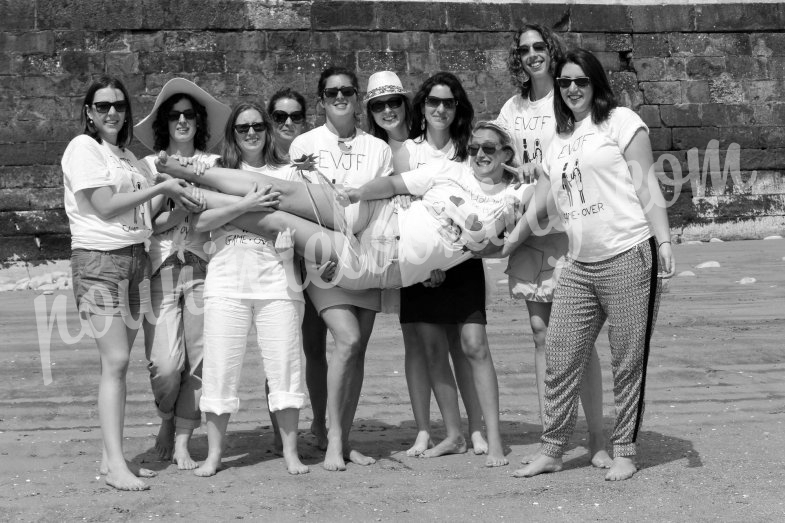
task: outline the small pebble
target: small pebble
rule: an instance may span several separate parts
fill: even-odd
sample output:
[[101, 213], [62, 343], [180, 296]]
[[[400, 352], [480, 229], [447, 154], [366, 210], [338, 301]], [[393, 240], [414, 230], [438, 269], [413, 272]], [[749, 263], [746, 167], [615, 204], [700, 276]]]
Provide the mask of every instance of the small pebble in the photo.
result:
[[694, 267], [698, 269], [711, 268], [718, 268], [720, 267], [720, 263], [716, 261], [709, 261], [698, 264]]
[[743, 284], [751, 284], [756, 282], [756, 279], [753, 277], [745, 277], [738, 281], [738, 283]]

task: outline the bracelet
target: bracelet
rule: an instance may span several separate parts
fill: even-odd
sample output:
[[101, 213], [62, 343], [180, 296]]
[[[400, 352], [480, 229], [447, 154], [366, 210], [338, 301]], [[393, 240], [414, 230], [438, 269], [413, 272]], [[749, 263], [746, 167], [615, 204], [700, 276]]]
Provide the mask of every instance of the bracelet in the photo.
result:
[[670, 244], [672, 243], [669, 239], [668, 241], [664, 241], [658, 244], [658, 249], [664, 244]]

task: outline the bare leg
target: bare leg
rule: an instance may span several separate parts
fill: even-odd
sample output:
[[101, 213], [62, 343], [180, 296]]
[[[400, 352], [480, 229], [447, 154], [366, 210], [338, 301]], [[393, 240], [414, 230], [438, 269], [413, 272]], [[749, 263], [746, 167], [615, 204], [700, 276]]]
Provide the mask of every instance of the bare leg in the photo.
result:
[[106, 474], [106, 483], [119, 490], [143, 490], [150, 488], [137, 476], [148, 477], [156, 474], [146, 469], [131, 470], [123, 455], [122, 445], [126, 396], [126, 377], [131, 346], [137, 331], [127, 328], [121, 316], [108, 316], [90, 315], [90, 322], [95, 332], [104, 334], [96, 339], [101, 361], [101, 377], [98, 396], [99, 419], [102, 431], [104, 456], [101, 468]]
[[446, 434], [445, 439], [432, 448], [421, 452], [422, 457], [436, 457], [449, 454], [463, 453], [467, 452], [467, 446], [461, 430], [461, 424], [456, 383], [449, 362], [449, 343], [444, 324], [416, 323], [415, 325], [420, 345], [426, 356], [428, 377], [440, 410], [445, 427]]
[[446, 327], [449, 338], [449, 350], [455, 372], [456, 380], [467, 415], [468, 421], [470, 438], [474, 454], [479, 455], [488, 453], [488, 444], [482, 433], [483, 425], [482, 410], [474, 383], [474, 379], [470, 364], [464, 353], [461, 345], [460, 332], [457, 326], [450, 325]]
[[408, 449], [406, 454], [411, 457], [420, 455], [426, 450], [433, 446], [430, 436], [430, 407], [431, 385], [427, 367], [427, 359], [417, 334], [416, 323], [402, 323], [401, 327], [403, 336], [405, 352], [405, 373], [412, 411], [417, 428], [417, 435], [413, 446]]
[[317, 446], [320, 450], [327, 450], [327, 431], [326, 418], [328, 393], [327, 388], [327, 378], [328, 368], [326, 356], [326, 335], [327, 329], [306, 293], [306, 303], [302, 331], [303, 346], [306, 359], [306, 381], [313, 413], [313, 419], [310, 430], [316, 438]]
[[603, 428], [603, 397], [601, 368], [596, 346], [592, 350], [587, 366], [584, 372], [584, 378], [581, 393], [581, 400], [589, 431], [589, 449], [592, 465], [599, 468], [610, 468], [614, 462], [605, 448], [605, 440]]
[[277, 453], [282, 453], [284, 449], [283, 448], [283, 443], [281, 438], [281, 434], [277, 418], [276, 413], [270, 410], [269, 399], [269, 385], [268, 380], [265, 380], [265, 390], [266, 394], [268, 411], [273, 429], [274, 437], [274, 448]]
[[461, 340], [463, 349], [471, 365], [475, 385], [486, 426], [488, 442], [488, 454], [486, 460], [486, 466], [491, 467], [508, 465], [508, 461], [504, 455], [499, 426], [499, 395], [497, 378], [488, 344], [485, 326], [480, 324], [460, 324]]
[[179, 470], [194, 470], [198, 465], [192, 458], [188, 446], [194, 429], [186, 428], [177, 428], [176, 431], [174, 446], [174, 451], [172, 455], [172, 459], [177, 465]]
[[229, 413], [219, 415], [211, 412], [205, 412], [208, 441], [208, 455], [204, 463], [194, 471], [195, 476], [208, 477], [216, 474], [221, 469], [221, 462], [224, 446], [225, 435], [230, 415]]
[[170, 461], [172, 458], [175, 440], [175, 431], [174, 418], [167, 419], [162, 419], [156, 439], [154, 447], [157, 453], [159, 460], [166, 461]]
[[328, 445], [323, 466], [329, 471], [346, 470], [345, 453], [353, 461], [362, 464], [370, 464], [376, 461], [355, 451], [348, 451], [348, 435], [359, 398], [363, 375], [365, 353], [375, 317], [375, 312], [350, 306], [334, 306], [323, 311], [322, 316], [335, 341], [335, 349], [328, 368], [327, 381], [328, 392], [327, 403], [329, 418]]
[[289, 408], [277, 411], [275, 414], [280, 423], [280, 439], [282, 440], [283, 454], [287, 469], [289, 473], [295, 475], [309, 473], [309, 468], [301, 462], [298, 453], [298, 431], [297, 427], [299, 418], [299, 409]]
[[[535, 374], [538, 399], [540, 423], [544, 425], [545, 415], [545, 398], [546, 352], [545, 345], [547, 330], [552, 303], [548, 302], [536, 302], [527, 300], [526, 303], [529, 315], [530, 324], [533, 334], [533, 338], [535, 349], [534, 362], [535, 360]], [[521, 459], [521, 463], [530, 463], [538, 457], [539, 453], [535, 452], [525, 456]]]

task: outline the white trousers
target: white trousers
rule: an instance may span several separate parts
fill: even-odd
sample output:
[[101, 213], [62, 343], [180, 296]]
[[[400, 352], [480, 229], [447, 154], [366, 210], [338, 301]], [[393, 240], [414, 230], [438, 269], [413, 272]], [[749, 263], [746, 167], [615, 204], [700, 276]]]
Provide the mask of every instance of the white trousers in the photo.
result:
[[250, 327], [255, 324], [264, 369], [269, 385], [269, 399], [270, 412], [290, 408], [302, 409], [306, 404], [305, 383], [305, 367], [301, 336], [301, 326], [304, 309], [304, 302], [288, 300], [263, 300], [220, 297], [206, 297], [205, 301], [204, 332], [204, 353], [202, 379], [203, 386], [199, 409], [217, 414], [234, 413], [239, 410], [238, 388]]

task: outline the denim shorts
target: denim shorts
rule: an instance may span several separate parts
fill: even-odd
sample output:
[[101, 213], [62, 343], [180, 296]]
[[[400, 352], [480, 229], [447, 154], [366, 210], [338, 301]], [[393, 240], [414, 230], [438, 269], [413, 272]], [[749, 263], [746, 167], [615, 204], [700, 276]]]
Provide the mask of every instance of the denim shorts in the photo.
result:
[[71, 263], [74, 294], [79, 312], [83, 315], [89, 314], [110, 316], [115, 315], [138, 317], [140, 313], [148, 311], [150, 303], [150, 287], [151, 263], [142, 243], [110, 251], [76, 249], [72, 250]]

